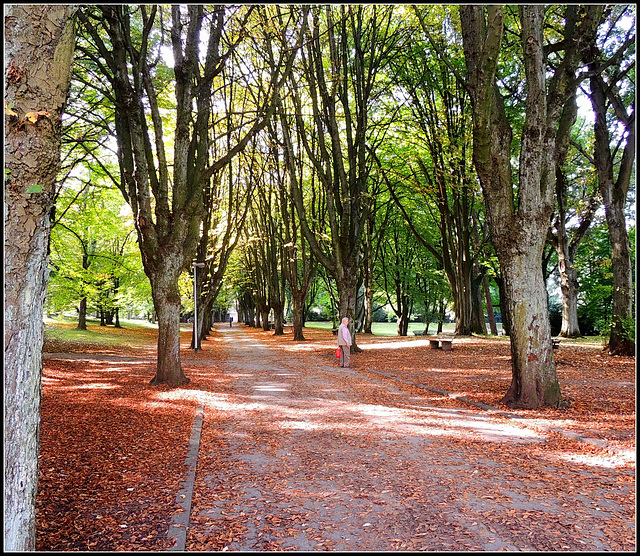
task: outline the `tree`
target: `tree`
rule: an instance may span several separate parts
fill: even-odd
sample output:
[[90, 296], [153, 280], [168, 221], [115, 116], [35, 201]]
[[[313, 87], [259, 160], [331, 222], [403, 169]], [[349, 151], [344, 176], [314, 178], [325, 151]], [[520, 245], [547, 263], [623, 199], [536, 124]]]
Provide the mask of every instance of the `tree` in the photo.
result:
[[407, 336], [409, 320], [417, 297], [416, 274], [416, 263], [420, 249], [417, 241], [401, 214], [397, 213], [388, 220], [381, 249], [382, 268], [380, 274], [388, 304], [396, 315], [397, 319], [397, 332], [399, 336]]
[[[397, 186], [389, 179], [389, 187], [394, 199], [398, 203], [420, 243], [432, 253], [444, 268], [450, 284], [456, 318], [456, 334], [484, 333], [485, 329], [481, 303], [474, 303], [479, 291], [474, 284], [474, 268], [477, 263], [477, 254], [473, 253], [472, 234], [475, 199], [478, 187], [470, 175], [471, 131], [469, 94], [447, 64], [458, 66], [463, 65], [462, 56], [449, 56], [445, 63], [442, 54], [454, 48], [450, 43], [451, 13], [440, 14], [442, 7], [428, 6], [427, 11], [414, 9], [422, 28], [424, 39], [416, 41], [393, 62], [394, 74], [401, 89], [400, 98], [405, 98], [410, 112], [403, 117], [406, 126], [403, 137], [392, 145], [394, 163], [384, 162], [390, 171], [402, 175]], [[429, 225], [420, 225], [426, 214], [430, 217]]]
[[[211, 329], [211, 317], [214, 305], [223, 286], [223, 281], [231, 257], [241, 238], [251, 202], [252, 193], [255, 188], [254, 172], [258, 162], [258, 157], [250, 142], [250, 148], [236, 157], [224, 171], [216, 174], [205, 191], [204, 200], [205, 214], [200, 241], [197, 250], [196, 261], [205, 265], [198, 273], [197, 293], [199, 300], [197, 305], [203, 309], [198, 311], [198, 328], [201, 340], [205, 338]], [[232, 141], [232, 131], [237, 127], [228, 120], [227, 125], [227, 136], [223, 149], [228, 149]], [[228, 110], [228, 116], [232, 114], [234, 110]], [[193, 338], [191, 348], [196, 345]]]
[[5, 8], [5, 216], [4, 221], [5, 311], [4, 470], [4, 551], [35, 550], [35, 500], [37, 488], [43, 333], [43, 312], [47, 275], [47, 250], [50, 231], [49, 220], [55, 181], [60, 165], [61, 116], [67, 95], [73, 55], [74, 39], [71, 18], [74, 10], [70, 5], [11, 5]]
[[[301, 184], [292, 178], [292, 193], [304, 235], [317, 258], [335, 281], [338, 291], [340, 317], [348, 316], [352, 332], [355, 321], [357, 290], [362, 259], [362, 237], [369, 209], [368, 200], [369, 178], [374, 163], [370, 154], [375, 149], [384, 125], [373, 117], [372, 105], [383, 91], [380, 76], [393, 52], [401, 46], [400, 35], [392, 6], [342, 6], [310, 7], [303, 10], [310, 20], [308, 36], [301, 54], [301, 75], [291, 81], [289, 90], [293, 103], [296, 122], [304, 151], [310, 160], [327, 201], [327, 222], [329, 233], [319, 238], [310, 226]], [[296, 155], [287, 126], [283, 125], [287, 164], [294, 169]], [[355, 340], [351, 351], [358, 350]]]
[[566, 162], [558, 161], [556, 169], [556, 187], [557, 211], [552, 228], [549, 233], [549, 240], [555, 249], [558, 259], [558, 269], [562, 299], [562, 323], [559, 335], [563, 337], [576, 337], [581, 335], [578, 319], [578, 306], [579, 284], [578, 272], [575, 266], [575, 254], [591, 225], [597, 209], [601, 206], [590, 168], [585, 168], [574, 158]]
[[[576, 77], [582, 55], [593, 42], [602, 11], [598, 6], [566, 6], [560, 16], [563, 22], [557, 42], [548, 43], [544, 33], [545, 7], [521, 5], [513, 18], [520, 30], [520, 41], [526, 85], [525, 116], [520, 141], [517, 188], [513, 182], [512, 151], [513, 129], [498, 84], [498, 73], [505, 23], [505, 6], [463, 5], [460, 11], [468, 84], [473, 106], [474, 163], [483, 190], [492, 236], [503, 275], [511, 330], [512, 384], [502, 401], [513, 407], [555, 406], [562, 402], [551, 342], [546, 288], [542, 272], [542, 253], [555, 201], [554, 180], [558, 148], [564, 144], [571, 128], [567, 125], [559, 126], [565, 104], [574, 96], [578, 82]], [[551, 7], [547, 16], [557, 16]]]
[[72, 307], [78, 309], [78, 329], [86, 329], [86, 317], [88, 308], [103, 309], [110, 307], [109, 318], [114, 317], [119, 327], [119, 309], [123, 306], [119, 299], [126, 289], [137, 287], [136, 281], [148, 281], [142, 270], [139, 250], [132, 240], [134, 231], [132, 223], [125, 220], [120, 213], [125, 204], [118, 190], [101, 184], [99, 174], [94, 173], [88, 178], [87, 187], [67, 178], [63, 190], [56, 195], [56, 217], [52, 224], [51, 243], [51, 271], [48, 283], [47, 310], [59, 312]]
[[[270, 155], [272, 162], [271, 176], [277, 180], [277, 202], [279, 206], [280, 229], [282, 249], [282, 280], [288, 287], [292, 303], [292, 315], [293, 341], [304, 341], [304, 306], [318, 266], [318, 261], [309, 247], [302, 232], [297, 211], [290, 192], [292, 179], [299, 183], [303, 183], [308, 179], [313, 180], [316, 176], [309, 176], [307, 160], [300, 146], [300, 139], [296, 138], [295, 147], [300, 154], [294, 164], [287, 164], [280, 152], [285, 146], [281, 130], [282, 126], [292, 127], [281, 103], [278, 110], [280, 125], [276, 119], [271, 121], [269, 127], [269, 136], [272, 143]], [[325, 224], [322, 212], [326, 207], [321, 198], [312, 198], [306, 201], [307, 210], [311, 213], [311, 225], [314, 229]], [[276, 333], [278, 333], [277, 316], [276, 314]], [[291, 172], [295, 172], [293, 178], [289, 177]]]
[[[190, 268], [195, 257], [204, 215], [204, 192], [213, 176], [228, 164], [266, 124], [275, 109], [276, 94], [290, 70], [295, 52], [295, 44], [290, 44], [286, 26], [275, 33], [261, 25], [265, 8], [215, 6], [211, 8], [202, 5], [172, 6], [169, 14], [163, 6], [102, 6], [82, 11], [80, 17], [85, 31], [94, 45], [85, 52], [101, 70], [113, 103], [123, 195], [131, 205], [145, 270], [151, 283], [154, 305], [158, 319], [158, 365], [152, 383], [177, 385], [190, 381], [183, 373], [180, 358], [179, 316], [181, 303], [178, 282], [181, 272]], [[218, 158], [211, 160], [210, 133], [215, 80], [231, 62], [243, 68], [249, 94], [254, 72], [267, 71], [271, 88], [268, 95], [253, 104], [253, 117], [243, 120], [244, 133]], [[283, 40], [276, 63], [266, 68], [252, 67], [249, 60], [234, 58], [242, 41], [254, 35], [263, 41]], [[163, 100], [173, 88], [175, 95], [173, 121], [175, 125], [171, 152], [167, 140]], [[168, 72], [162, 60], [163, 42], [168, 35], [171, 39], [172, 71]], [[168, 27], [165, 18], [172, 22]]]
[[[608, 35], [614, 36], [610, 43], [600, 47], [594, 46], [589, 54], [590, 84], [590, 96], [595, 116], [594, 130], [595, 138], [593, 160], [597, 173], [611, 239], [613, 276], [614, 280], [612, 324], [608, 350], [611, 354], [635, 356], [635, 338], [630, 326], [633, 316], [633, 293], [631, 271], [630, 243], [626, 228], [625, 206], [635, 163], [635, 62], [635, 24], [618, 38], [614, 24]], [[621, 127], [621, 133], [612, 133], [611, 119]], [[617, 19], [619, 14], [613, 13]]]

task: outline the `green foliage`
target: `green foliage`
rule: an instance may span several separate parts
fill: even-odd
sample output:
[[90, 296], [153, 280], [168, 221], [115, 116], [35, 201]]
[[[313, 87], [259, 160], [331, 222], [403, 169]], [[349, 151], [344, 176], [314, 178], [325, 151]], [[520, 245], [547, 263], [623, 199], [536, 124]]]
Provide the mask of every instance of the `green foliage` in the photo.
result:
[[611, 249], [608, 232], [605, 224], [600, 224], [585, 238], [577, 252], [575, 264], [579, 274], [579, 301], [578, 314], [581, 332], [586, 335], [605, 334], [610, 331], [613, 289], [613, 277], [611, 263]]
[[51, 267], [46, 307], [48, 313], [60, 313], [77, 309], [80, 300], [87, 298], [89, 312], [101, 309], [108, 312], [116, 308], [137, 314], [146, 313], [150, 306], [149, 283], [143, 271], [132, 223], [123, 211], [126, 206], [118, 190], [100, 185], [101, 179], [100, 174], [85, 168], [97, 185], [83, 189], [77, 180], [68, 179], [57, 197], [56, 211], [59, 215], [53, 226], [51, 237]]
[[[399, 5], [376, 9], [368, 5], [360, 12], [367, 45], [383, 44], [370, 18], [391, 16], [389, 32], [397, 33], [398, 41], [389, 45], [388, 58], [372, 77], [367, 116], [371, 131], [364, 158], [375, 152], [382, 167], [367, 171], [367, 190], [362, 195], [362, 204], [378, 209], [371, 236], [386, 246], [386, 254], [377, 260], [374, 307], [399, 300], [391, 276], [395, 274], [414, 303], [414, 312], [425, 320], [436, 319], [441, 301], [451, 301], [451, 288], [441, 260], [445, 248], [453, 251], [469, 233], [471, 217], [476, 218], [478, 231], [485, 225], [484, 205], [472, 165], [471, 114], [467, 92], [456, 77], [466, 73], [457, 5]], [[103, 73], [110, 71], [80, 34], [70, 101], [76, 118], [65, 116], [63, 175], [75, 176], [59, 194], [56, 205], [58, 222], [52, 234], [52, 265], [47, 308], [55, 313], [73, 309], [85, 295], [92, 306], [121, 307], [139, 314], [152, 309], [149, 283], [144, 275], [131, 224], [120, 214], [124, 205], [112, 197], [113, 187], [121, 187], [119, 169], [109, 162], [108, 150], [114, 130], [112, 103]], [[233, 63], [215, 81], [216, 100], [212, 104], [212, 154], [218, 157], [234, 134], [252, 121], [255, 106], [269, 82], [254, 47], [260, 46], [258, 41], [238, 45]], [[586, 238], [575, 259], [580, 281], [579, 316], [583, 333], [606, 333], [611, 323], [612, 274], [607, 229], [599, 225]], [[163, 125], [167, 152], [171, 156], [176, 119], [175, 79], [169, 43], [169, 6], [131, 6], [132, 37], [135, 48], [142, 48], [142, 11], [156, 9], [168, 28], [147, 34], [148, 57], [155, 60], [149, 70]], [[505, 30], [498, 83], [514, 133], [513, 152], [519, 153], [525, 98], [518, 5], [505, 6]], [[299, 176], [308, 222], [324, 252], [332, 251], [326, 194], [319, 186], [318, 170], [298, 141]], [[568, 182], [567, 221], [576, 222], [590, 207], [587, 202], [597, 185], [592, 165], [572, 146], [565, 167]], [[226, 305], [258, 290], [255, 277], [240, 246], [229, 263], [217, 305]], [[258, 153], [256, 169], [248, 158], [237, 157], [230, 175], [253, 185], [276, 176], [266, 153], [278, 150], [272, 136], [264, 135], [251, 148]], [[308, 319], [334, 319], [336, 294], [332, 280], [320, 272], [316, 277], [308, 301]], [[382, 172], [394, 187], [417, 232], [434, 250], [428, 253], [409, 233], [398, 234], [399, 225], [386, 226], [382, 208], [391, 200]], [[634, 6], [612, 6], [601, 44], [607, 59], [633, 32], [619, 22], [635, 20]], [[499, 274], [499, 266], [488, 239], [481, 238], [481, 245], [472, 244], [457, 260], [479, 256], [479, 263], [491, 279]], [[551, 5], [545, 8], [545, 31], [549, 43], [561, 41], [567, 5]], [[345, 49], [344, 68], [332, 67], [326, 50], [320, 59], [327, 76], [337, 76], [328, 86], [336, 87], [355, 70], [356, 47]], [[635, 95], [635, 42], [625, 60], [607, 67], [606, 72], [624, 71], [627, 77], [620, 93], [627, 100]], [[249, 189], [219, 196], [213, 226], [225, 231], [224, 217]], [[327, 140], [326, 126], [316, 130], [309, 117], [311, 101], [302, 97], [303, 119], [312, 150]], [[593, 151], [591, 123], [581, 115], [571, 138], [588, 153]], [[186, 271], [179, 284], [184, 311], [193, 311], [193, 274]], [[270, 7], [263, 22], [255, 11], [250, 22], [274, 33], [279, 29]], [[336, 22], [346, 7], [324, 7], [318, 10], [318, 25], [325, 30], [330, 11]], [[350, 139], [343, 106], [337, 102], [339, 140], [346, 144]], [[228, 24], [229, 40], [234, 40], [244, 8], [238, 8]], [[294, 105], [284, 89], [281, 100], [291, 123], [294, 119]], [[101, 16], [98, 7], [84, 7], [87, 18], [97, 25]], [[239, 60], [256, 70], [244, 79], [239, 70]], [[365, 48], [361, 63], [371, 66], [374, 50]], [[393, 313], [379, 307], [375, 319], [393, 319]], [[345, 88], [346, 95], [345, 104], [355, 101], [356, 90]], [[496, 286], [491, 282], [494, 307], [500, 306]], [[562, 53], [550, 49], [549, 60], [559, 62]], [[339, 172], [333, 163], [322, 169], [329, 175]], [[309, 82], [299, 72], [291, 84]], [[558, 303], [550, 304], [553, 319], [559, 314]], [[347, 173], [355, 163], [343, 158]], [[513, 169], [515, 185], [518, 160], [515, 156]], [[349, 45], [354, 39], [347, 33], [342, 39]], [[113, 48], [104, 32], [106, 48]], [[632, 321], [627, 327], [630, 333], [636, 329]], [[321, 41], [328, 41], [328, 33], [322, 33]], [[277, 184], [288, 189], [286, 179]], [[225, 110], [236, 101], [235, 110]], [[635, 228], [630, 233], [635, 246]], [[127, 236], [126, 248], [118, 254]], [[232, 82], [239, 87], [224, 88]]]

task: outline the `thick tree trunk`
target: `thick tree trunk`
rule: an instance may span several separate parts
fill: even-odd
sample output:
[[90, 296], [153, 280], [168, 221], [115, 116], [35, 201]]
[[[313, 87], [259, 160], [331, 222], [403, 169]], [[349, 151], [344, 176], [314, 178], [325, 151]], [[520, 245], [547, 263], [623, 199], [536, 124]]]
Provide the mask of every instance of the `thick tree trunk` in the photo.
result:
[[502, 401], [512, 407], [533, 408], [546, 405], [557, 406], [562, 402], [551, 341], [546, 289], [537, 254], [539, 250], [532, 248], [523, 253], [514, 252], [510, 257], [504, 257], [507, 261], [505, 271], [505, 286], [508, 302], [509, 319], [511, 326], [512, 383]]
[[261, 313], [262, 327], [263, 331], [270, 331], [269, 314], [270, 309], [268, 308], [262, 308], [260, 312]]
[[305, 295], [293, 295], [293, 306], [292, 310], [293, 316], [293, 337], [294, 341], [304, 341], [305, 339], [303, 332], [304, 322], [303, 318]]
[[87, 314], [87, 298], [83, 297], [80, 301], [78, 312], [78, 321], [77, 330], [87, 330], [86, 318]]
[[274, 306], [274, 335], [284, 335], [283, 318], [282, 316], [283, 312], [283, 306]]
[[191, 381], [184, 374], [181, 366], [180, 345], [180, 313], [181, 303], [178, 282], [179, 273], [169, 271], [165, 268], [150, 275], [154, 305], [158, 321], [158, 348], [156, 373], [150, 383], [155, 385], [162, 384], [167, 384], [171, 386], [178, 386]]
[[[35, 503], [37, 488], [43, 333], [43, 311], [48, 269], [49, 216], [55, 179], [60, 166], [61, 116], [68, 89], [74, 44], [71, 21], [72, 6], [56, 5], [10, 5], [5, 8], [5, 107], [9, 108], [5, 113], [5, 176], [4, 263], [5, 267], [4, 448], [4, 551], [35, 551]], [[37, 122], [27, 120], [27, 114], [35, 115]]]
[[618, 176], [614, 179], [614, 166], [616, 162], [611, 151], [610, 136], [607, 119], [607, 88], [601, 77], [595, 75], [591, 80], [591, 99], [596, 117], [594, 128], [595, 136], [594, 160], [598, 176], [600, 190], [604, 203], [612, 250], [613, 296], [612, 325], [608, 349], [611, 354], [635, 356], [635, 340], [630, 330], [633, 317], [632, 281], [629, 237], [627, 233], [624, 210], [635, 158], [635, 116], [634, 112], [624, 123], [627, 135], [623, 153], [618, 168]]
[[613, 295], [612, 328], [609, 343], [609, 353], [617, 355], [635, 356], [635, 341], [631, 329], [631, 322], [633, 318], [632, 279], [630, 259], [630, 245], [628, 235], [626, 231], [626, 224], [621, 202], [613, 203], [607, 208], [606, 213], [612, 251]]

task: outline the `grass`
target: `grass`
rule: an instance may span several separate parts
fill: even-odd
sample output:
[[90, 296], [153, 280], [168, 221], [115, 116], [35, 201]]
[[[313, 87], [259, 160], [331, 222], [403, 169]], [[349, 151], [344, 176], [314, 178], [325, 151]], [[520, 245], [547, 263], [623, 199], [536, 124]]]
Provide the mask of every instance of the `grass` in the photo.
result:
[[[57, 319], [45, 318], [45, 339], [61, 341], [93, 344], [100, 345], [124, 346], [143, 345], [149, 343], [149, 332], [155, 334], [157, 325], [144, 320], [121, 320], [122, 329], [118, 329], [113, 326], [101, 326], [98, 319], [87, 318], [87, 330], [77, 330], [77, 318], [62, 317]], [[372, 327], [373, 336], [397, 336], [397, 323], [391, 323], [373, 322]], [[605, 345], [607, 338], [600, 336], [585, 337], [566, 339], [561, 341], [581, 344], [594, 344]], [[312, 329], [330, 330], [334, 327], [331, 321], [307, 321], [306, 327]], [[410, 323], [408, 329], [408, 337], [414, 337], [413, 331], [423, 332], [424, 328], [424, 323]], [[444, 323], [442, 332], [452, 334], [455, 330], [455, 323]], [[437, 323], [430, 323], [429, 334], [436, 335]], [[181, 324], [181, 330], [192, 329], [192, 324]]]
[[[372, 334], [376, 336], [397, 336], [397, 327], [396, 323], [388, 323], [374, 322], [372, 325]], [[603, 346], [607, 343], [607, 338], [602, 336], [581, 336], [583, 337], [562, 339], [563, 342], [569, 342], [577, 344], [590, 345], [597, 344]], [[331, 330], [333, 326], [331, 321], [326, 321], [320, 322], [316, 321], [307, 321], [306, 328], [325, 329]], [[413, 331], [423, 332], [425, 327], [424, 323], [410, 323], [408, 329], [408, 337], [413, 337]], [[455, 323], [445, 323], [443, 326], [443, 333], [452, 335], [455, 331]], [[429, 327], [429, 335], [435, 335], [437, 330], [437, 323], [431, 323]], [[498, 325], [498, 330], [501, 331], [501, 325]]]
[[[397, 336], [397, 323], [390, 323], [374, 322], [372, 325], [372, 334], [378, 336]], [[305, 326], [309, 328], [326, 329], [332, 329], [333, 325], [330, 321], [323, 322], [311, 321], [307, 321]], [[414, 331], [423, 332], [425, 327], [424, 323], [410, 323], [408, 327], [408, 335], [412, 337]], [[455, 323], [445, 323], [443, 326], [443, 332], [448, 333], [453, 333], [455, 330]], [[437, 330], [437, 323], [431, 323], [429, 329], [429, 334], [435, 334]]]
[[73, 342], [83, 344], [91, 344], [103, 346], [126, 346], [145, 345], [149, 343], [149, 333], [156, 335], [157, 325], [144, 321], [134, 321], [124, 320], [120, 321], [122, 328], [117, 328], [113, 325], [100, 326], [100, 320], [87, 318], [87, 330], [77, 330], [77, 319], [64, 317], [59, 319], [45, 318], [45, 340], [63, 342]]

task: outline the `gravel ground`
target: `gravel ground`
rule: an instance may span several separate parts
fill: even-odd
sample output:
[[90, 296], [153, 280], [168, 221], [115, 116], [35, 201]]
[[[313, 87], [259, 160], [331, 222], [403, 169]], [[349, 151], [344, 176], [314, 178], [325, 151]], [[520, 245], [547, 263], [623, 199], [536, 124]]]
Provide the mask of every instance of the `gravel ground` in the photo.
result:
[[[340, 369], [333, 358], [313, 352], [274, 350], [249, 329], [237, 326], [217, 328], [222, 333], [227, 387], [203, 396], [201, 428], [194, 426], [191, 442], [196, 444], [197, 463], [192, 453], [191, 466], [196, 468], [178, 498], [189, 503], [173, 520], [178, 549], [245, 551], [496, 551], [500, 550], [555, 551], [635, 551], [635, 469], [629, 466], [616, 467], [598, 448], [531, 427], [504, 416], [358, 368]], [[187, 532], [179, 539], [178, 530]]]

